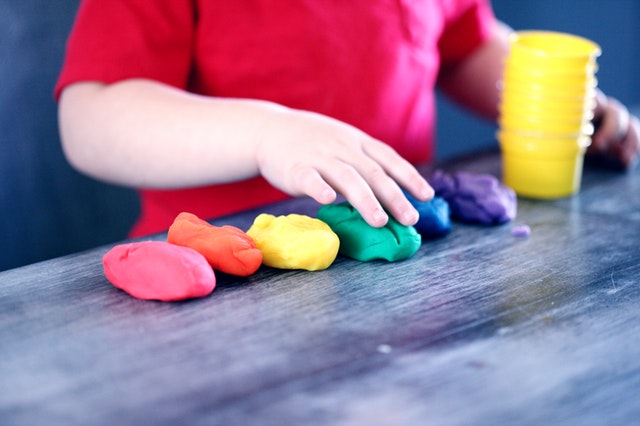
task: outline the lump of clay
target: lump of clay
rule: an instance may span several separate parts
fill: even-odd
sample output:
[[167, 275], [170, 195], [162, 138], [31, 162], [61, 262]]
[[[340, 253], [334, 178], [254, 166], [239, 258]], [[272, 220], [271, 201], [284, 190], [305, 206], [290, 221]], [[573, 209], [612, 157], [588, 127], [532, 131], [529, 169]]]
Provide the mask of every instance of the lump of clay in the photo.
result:
[[202, 254], [214, 269], [226, 273], [239, 276], [247, 276], [253, 274], [260, 266], [262, 262], [262, 254], [251, 237], [238, 228], [226, 225], [221, 227], [214, 226], [190, 213], [183, 212], [178, 215], [169, 229], [167, 239], [169, 243], [192, 248]]
[[216, 284], [214, 271], [203, 256], [193, 249], [179, 246], [160, 241], [148, 241], [119, 245], [115, 246], [103, 256], [103, 265], [106, 278], [116, 287], [123, 290], [135, 298], [147, 300], [176, 301], [207, 296], [212, 292]]
[[514, 226], [511, 232], [512, 235], [516, 237], [527, 237], [531, 234], [531, 230], [529, 226], [527, 225]]
[[444, 198], [449, 203], [452, 218], [465, 223], [477, 223], [487, 225], [498, 225], [512, 220], [516, 217], [517, 205], [516, 193], [510, 188], [504, 185], [494, 176], [487, 174], [476, 174], [465, 172], [460, 172], [450, 175], [438, 170], [434, 174], [429, 181], [437, 196]]
[[347, 202], [338, 204], [326, 205], [319, 209], [318, 218], [330, 226], [340, 239], [340, 254], [357, 260], [366, 261], [377, 259], [385, 259], [389, 261], [396, 261], [406, 259], [414, 255], [421, 245], [421, 236], [413, 226], [404, 226], [391, 217], [385, 227], [377, 228], [368, 225], [357, 210]]
[[294, 214], [276, 217], [269, 214], [260, 214], [247, 232], [255, 241], [258, 248], [262, 251], [264, 264], [271, 267], [283, 269], [302, 269], [312, 271], [326, 269], [332, 264], [337, 255], [340, 243], [338, 237], [328, 225], [319, 220], [304, 215]]
[[437, 238], [448, 234], [451, 230], [452, 226], [450, 216], [450, 209], [448, 203], [442, 198], [437, 196], [428, 201], [420, 201], [407, 192], [405, 194], [419, 214], [419, 220], [414, 226], [417, 231], [425, 238]]

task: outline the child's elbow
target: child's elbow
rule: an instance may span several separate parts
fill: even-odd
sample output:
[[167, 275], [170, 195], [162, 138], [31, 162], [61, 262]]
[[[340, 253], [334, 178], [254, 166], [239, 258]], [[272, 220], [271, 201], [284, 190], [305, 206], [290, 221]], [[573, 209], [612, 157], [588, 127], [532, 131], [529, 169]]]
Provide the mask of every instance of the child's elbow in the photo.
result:
[[96, 128], [92, 129], [92, 124], [95, 120], [91, 119], [89, 103], [91, 98], [92, 83], [87, 85], [83, 84], [72, 85], [62, 91], [58, 103], [58, 120], [61, 144], [64, 155], [71, 166], [82, 173], [92, 175], [96, 160], [92, 154], [92, 140], [95, 140], [95, 134]]

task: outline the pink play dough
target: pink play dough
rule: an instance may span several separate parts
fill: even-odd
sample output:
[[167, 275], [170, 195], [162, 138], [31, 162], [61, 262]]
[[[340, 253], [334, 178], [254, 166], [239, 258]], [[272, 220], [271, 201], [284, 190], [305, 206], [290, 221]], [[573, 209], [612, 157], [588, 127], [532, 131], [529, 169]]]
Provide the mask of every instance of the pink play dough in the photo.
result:
[[205, 257], [193, 249], [159, 241], [146, 241], [117, 245], [104, 255], [103, 260], [104, 273], [108, 280], [116, 287], [139, 299], [169, 301], [176, 301], [207, 296], [212, 292], [216, 284], [215, 274]]

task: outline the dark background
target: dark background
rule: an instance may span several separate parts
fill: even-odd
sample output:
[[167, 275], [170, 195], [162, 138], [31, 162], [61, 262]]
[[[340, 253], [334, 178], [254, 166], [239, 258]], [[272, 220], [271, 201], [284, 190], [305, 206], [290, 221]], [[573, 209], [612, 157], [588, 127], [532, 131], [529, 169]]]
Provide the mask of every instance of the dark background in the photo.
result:
[[[56, 109], [51, 93], [62, 62], [66, 38], [72, 24], [79, 0], [0, 0], [0, 270], [7, 269], [121, 240], [125, 237], [138, 211], [137, 198], [132, 191], [96, 182], [73, 171], [65, 161], [59, 144]], [[640, 106], [640, 43], [640, 0], [494, 0], [493, 5], [498, 17], [516, 29], [544, 29], [571, 32], [594, 40], [602, 46], [603, 54], [599, 59], [598, 80], [603, 90], [630, 106]], [[493, 139], [495, 126], [472, 117], [442, 98], [439, 109], [438, 158], [443, 159], [496, 145]]]

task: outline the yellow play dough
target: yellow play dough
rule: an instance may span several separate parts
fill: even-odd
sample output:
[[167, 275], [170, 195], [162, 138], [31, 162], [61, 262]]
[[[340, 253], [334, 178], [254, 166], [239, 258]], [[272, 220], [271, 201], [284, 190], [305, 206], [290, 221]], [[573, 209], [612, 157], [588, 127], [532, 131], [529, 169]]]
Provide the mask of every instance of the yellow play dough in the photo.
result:
[[326, 269], [332, 264], [336, 257], [339, 249], [339, 238], [326, 223], [308, 216], [296, 214], [291, 214], [284, 216], [276, 216], [264, 213], [257, 216], [247, 234], [253, 239], [263, 255], [263, 264], [271, 267], [283, 269], [302, 269], [312, 271]]

